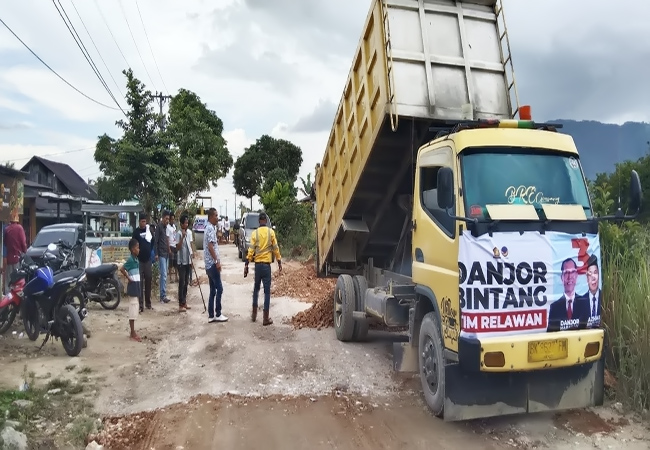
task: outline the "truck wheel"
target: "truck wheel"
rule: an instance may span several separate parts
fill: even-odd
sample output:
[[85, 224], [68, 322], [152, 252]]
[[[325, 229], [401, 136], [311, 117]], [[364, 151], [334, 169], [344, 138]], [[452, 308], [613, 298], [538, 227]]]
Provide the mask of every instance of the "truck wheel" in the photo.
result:
[[442, 417], [444, 410], [445, 388], [444, 351], [443, 341], [441, 337], [439, 320], [435, 312], [430, 312], [423, 317], [419, 337], [418, 355], [420, 376], [425, 400], [428, 406], [436, 417]]
[[353, 313], [355, 306], [355, 291], [352, 276], [346, 274], [338, 276], [334, 292], [334, 323], [337, 339], [344, 342], [350, 341], [353, 336], [355, 325], [353, 317]]
[[[358, 275], [353, 277], [353, 281], [355, 292], [355, 310], [358, 312], [365, 312], [365, 297], [368, 286], [367, 281], [364, 276]], [[355, 320], [353, 336], [353, 341], [363, 341], [367, 339], [369, 328], [369, 320]]]

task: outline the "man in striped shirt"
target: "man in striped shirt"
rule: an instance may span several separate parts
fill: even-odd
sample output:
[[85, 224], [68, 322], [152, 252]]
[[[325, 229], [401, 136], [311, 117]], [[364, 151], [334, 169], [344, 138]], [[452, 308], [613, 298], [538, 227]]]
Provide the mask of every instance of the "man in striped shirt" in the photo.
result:
[[222, 314], [222, 307], [221, 303], [223, 291], [223, 287], [221, 277], [221, 264], [218, 246], [216, 228], [214, 227], [218, 224], [217, 212], [215, 208], [208, 209], [208, 222], [206, 225], [204, 236], [204, 260], [206, 273], [209, 279], [210, 289], [208, 308], [208, 322], [225, 322], [229, 319]]

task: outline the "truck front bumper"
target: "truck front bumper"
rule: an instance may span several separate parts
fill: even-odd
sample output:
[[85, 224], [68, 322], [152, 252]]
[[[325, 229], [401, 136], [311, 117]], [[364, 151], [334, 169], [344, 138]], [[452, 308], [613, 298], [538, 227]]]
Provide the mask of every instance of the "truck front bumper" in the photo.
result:
[[459, 362], [447, 365], [445, 369], [446, 389], [445, 420], [463, 420], [502, 415], [562, 410], [602, 405], [604, 394], [604, 359], [602, 355], [604, 334], [603, 329], [560, 332], [486, 339], [480, 341], [460, 338], [459, 343]]

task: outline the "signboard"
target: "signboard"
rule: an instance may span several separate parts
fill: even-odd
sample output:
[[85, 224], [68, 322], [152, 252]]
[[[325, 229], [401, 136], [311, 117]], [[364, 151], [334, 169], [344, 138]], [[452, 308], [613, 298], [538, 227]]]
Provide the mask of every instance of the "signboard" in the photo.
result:
[[23, 206], [24, 186], [22, 180], [4, 175], [0, 175], [0, 222], [8, 222], [13, 218], [17, 219], [19, 215], [23, 214]]
[[96, 267], [102, 264], [102, 247], [96, 245], [90, 246], [86, 245], [85, 250], [85, 267], [88, 268], [92, 267]]
[[598, 328], [601, 324], [602, 287], [599, 238], [597, 234], [575, 235], [556, 232], [547, 232], [543, 235], [537, 232], [514, 232], [486, 234], [477, 238], [466, 231], [461, 237], [459, 253], [459, 296], [461, 312], [461, 336], [475, 338], [588, 328]]
[[201, 233], [205, 231], [205, 228], [208, 222], [208, 216], [206, 215], [196, 215], [194, 221], [192, 230], [196, 232], [201, 232]]
[[101, 261], [103, 264], [121, 262], [126, 260], [130, 256], [130, 252], [128, 248], [128, 244], [131, 238], [129, 237], [112, 237], [112, 238], [103, 239], [101, 249]]

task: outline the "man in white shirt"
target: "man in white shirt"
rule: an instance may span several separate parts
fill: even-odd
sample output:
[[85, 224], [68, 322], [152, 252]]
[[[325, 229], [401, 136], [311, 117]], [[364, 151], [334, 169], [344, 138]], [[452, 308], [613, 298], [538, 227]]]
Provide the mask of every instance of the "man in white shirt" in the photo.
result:
[[175, 223], [175, 217], [173, 213], [170, 214], [169, 222], [166, 229], [166, 233], [168, 238], [169, 246], [169, 262], [168, 271], [171, 276], [172, 272], [176, 273], [176, 281], [178, 281], [178, 271], [177, 242], [178, 244], [177, 235], [177, 229]]
[[587, 264], [587, 275], [588, 291], [582, 296], [589, 302], [589, 313], [587, 327], [596, 327], [600, 325], [601, 305], [601, 290], [599, 286], [599, 270], [598, 259], [595, 254], [589, 257]]
[[230, 225], [229, 221], [228, 216], [226, 216], [224, 222], [223, 221], [224, 237], [226, 242], [229, 243], [230, 241], [230, 235], [229, 233], [230, 229]]

